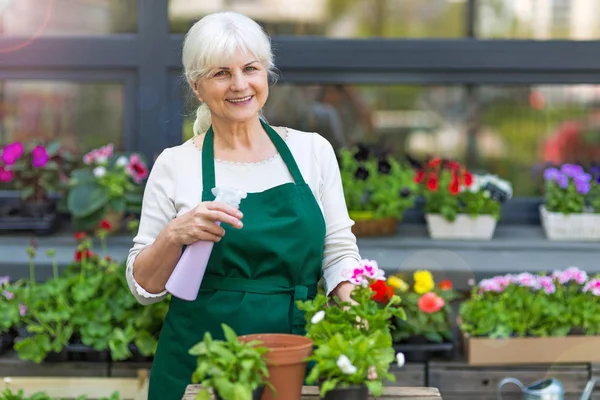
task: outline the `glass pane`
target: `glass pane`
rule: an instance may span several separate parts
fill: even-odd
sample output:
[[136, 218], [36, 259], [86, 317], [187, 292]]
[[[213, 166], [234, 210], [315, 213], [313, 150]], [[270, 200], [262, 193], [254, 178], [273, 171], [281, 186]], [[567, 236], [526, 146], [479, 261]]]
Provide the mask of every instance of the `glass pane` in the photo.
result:
[[137, 31], [137, 0], [2, 0], [0, 4], [0, 34], [9, 35], [20, 35], [33, 37], [43, 35], [101, 35], [121, 33], [132, 33]]
[[66, 146], [83, 152], [112, 142], [116, 148], [123, 149], [123, 115], [124, 105], [122, 85], [114, 83], [79, 83], [36, 80], [9, 80], [0, 82], [0, 146], [16, 140], [25, 141], [40, 139], [59, 139]]
[[482, 38], [523, 39], [537, 39], [541, 40], [554, 39], [587, 40], [600, 38], [600, 2], [596, 0], [548, 0], [544, 1], [534, 0], [478, 0], [477, 24], [477, 35]]
[[[486, 86], [470, 89], [460, 86], [422, 86], [394, 85], [386, 86], [340, 85], [318, 86], [280, 84], [272, 87], [264, 113], [270, 124], [317, 132], [325, 137], [337, 148], [362, 142], [376, 145], [387, 150], [400, 159], [408, 155], [419, 160], [435, 156], [464, 162], [472, 171], [493, 173], [512, 181], [515, 197], [538, 196], [542, 194], [542, 170], [549, 163], [577, 162], [587, 164], [600, 161], [600, 85], [522, 86]], [[194, 97], [188, 94], [185, 112], [184, 139], [191, 137], [196, 104]]]
[[262, 24], [270, 35], [314, 35], [343, 38], [392, 37], [440, 38], [465, 36], [465, 0], [283, 0], [219, 0], [207, 1], [169, 0], [171, 32], [185, 33], [196, 20], [209, 13], [226, 10], [241, 12]]

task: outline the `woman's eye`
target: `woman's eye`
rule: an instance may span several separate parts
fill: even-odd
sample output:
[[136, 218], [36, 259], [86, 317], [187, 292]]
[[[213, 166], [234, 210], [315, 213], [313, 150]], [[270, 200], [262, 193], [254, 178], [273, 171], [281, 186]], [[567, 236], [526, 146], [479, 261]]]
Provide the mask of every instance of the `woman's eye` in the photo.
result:
[[219, 71], [215, 73], [214, 76], [215, 77], [220, 77], [225, 75], [226, 71]]
[[248, 72], [250, 72], [255, 70], [258, 69], [252, 66], [248, 66], [244, 69]]

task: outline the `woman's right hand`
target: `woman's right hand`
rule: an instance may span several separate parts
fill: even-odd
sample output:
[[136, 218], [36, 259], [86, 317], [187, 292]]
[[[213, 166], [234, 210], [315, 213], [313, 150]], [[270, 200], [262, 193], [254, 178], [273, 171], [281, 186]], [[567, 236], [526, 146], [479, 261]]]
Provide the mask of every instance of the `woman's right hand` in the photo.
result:
[[188, 245], [200, 240], [218, 242], [225, 235], [225, 229], [214, 222], [226, 223], [236, 228], [240, 229], [243, 225], [241, 219], [243, 216], [241, 212], [235, 208], [223, 203], [211, 201], [206, 201], [199, 204], [193, 209], [169, 222], [168, 226], [169, 236], [173, 242], [179, 245]]

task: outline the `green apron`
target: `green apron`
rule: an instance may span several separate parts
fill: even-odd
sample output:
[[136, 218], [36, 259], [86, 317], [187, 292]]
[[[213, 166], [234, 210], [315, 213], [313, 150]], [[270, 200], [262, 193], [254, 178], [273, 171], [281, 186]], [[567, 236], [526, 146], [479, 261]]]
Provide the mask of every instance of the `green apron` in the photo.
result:
[[[197, 299], [190, 302], [173, 297], [160, 337], [150, 376], [149, 400], [177, 400], [181, 399], [195, 369], [196, 359], [188, 354], [188, 350], [202, 339], [207, 330], [215, 339], [223, 339], [221, 324], [226, 323], [239, 335], [257, 333], [282, 333], [305, 334], [304, 313], [296, 308], [295, 301], [313, 299], [316, 295], [318, 282], [322, 275], [322, 262], [325, 234], [325, 223], [321, 210], [285, 142], [269, 125], [262, 123], [290, 172], [294, 181], [257, 193], [250, 193], [241, 202], [240, 209], [244, 215], [242, 229], [233, 228], [227, 224], [223, 224], [226, 233], [222, 240], [214, 245]], [[202, 152], [203, 201], [215, 200], [211, 190], [215, 185], [213, 130], [211, 126], [205, 137]]]

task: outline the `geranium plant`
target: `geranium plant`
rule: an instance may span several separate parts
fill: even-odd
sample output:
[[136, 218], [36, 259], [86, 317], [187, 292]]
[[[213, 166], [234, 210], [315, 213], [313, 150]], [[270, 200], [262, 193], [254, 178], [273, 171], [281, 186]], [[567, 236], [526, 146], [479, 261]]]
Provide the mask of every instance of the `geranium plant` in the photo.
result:
[[343, 149], [339, 151], [339, 159], [341, 175], [347, 207], [353, 219], [366, 219], [391, 217], [400, 219], [405, 211], [414, 205], [415, 191], [417, 186], [414, 182], [414, 171], [409, 165], [405, 165], [386, 155], [377, 155], [371, 150], [364, 146], [359, 146], [353, 149]]
[[406, 313], [406, 319], [394, 319], [395, 328], [392, 332], [394, 342], [398, 343], [408, 339], [422, 337], [429, 341], [438, 343], [452, 340], [452, 315], [451, 302], [457, 298], [457, 293], [453, 288], [451, 280], [443, 280], [437, 284], [429, 270], [418, 270], [413, 273], [411, 281], [401, 273], [388, 277], [387, 284], [394, 288], [396, 294], [402, 299], [402, 306]]
[[556, 271], [551, 274], [533, 274], [527, 273], [502, 275], [482, 280], [472, 288], [471, 297], [460, 305], [461, 330], [472, 337], [486, 337], [497, 338], [539, 336], [564, 336], [572, 334], [596, 335], [600, 333], [600, 281], [598, 277], [590, 278], [586, 272], [574, 267], [570, 267], [562, 271]]
[[598, 195], [600, 190], [600, 185], [598, 182], [598, 177], [594, 178], [592, 174], [585, 171], [581, 165], [573, 164], [564, 164], [560, 168], [552, 167], [547, 168], [544, 172], [545, 194], [544, 205], [547, 211], [568, 214], [574, 213], [577, 214], [587, 212], [600, 212], [600, 200]]
[[366, 385], [370, 393], [376, 396], [382, 393], [384, 380], [395, 381], [395, 376], [389, 372], [390, 364], [397, 358], [403, 362], [403, 354], [397, 356], [392, 347], [391, 318], [405, 318], [404, 310], [398, 306], [400, 298], [393, 294], [393, 289], [386, 284], [383, 271], [379, 269], [375, 261], [363, 260], [358, 267], [348, 272], [348, 279], [356, 285], [352, 295], [353, 302], [341, 302], [336, 298], [336, 306], [328, 306], [329, 299], [321, 293], [312, 301], [298, 302], [298, 307], [306, 312], [307, 336], [314, 341], [316, 349], [308, 359], [316, 363], [306, 380], [310, 383], [320, 382], [322, 396], [336, 388], [355, 385]]
[[149, 173], [147, 166], [139, 154], [125, 155], [114, 154], [113, 145], [110, 144], [94, 150], [84, 155], [83, 160], [85, 167], [73, 171], [69, 184], [70, 188], [67, 199], [67, 206], [74, 219], [78, 229], [87, 230], [94, 227], [111, 211], [122, 214], [128, 211], [139, 211], [144, 188], [143, 184]]
[[192, 382], [202, 384], [201, 388], [197, 395], [198, 400], [211, 400], [210, 391], [211, 387], [220, 398], [230, 400], [252, 400], [254, 391], [267, 385], [267, 379], [269, 375], [264, 356], [269, 350], [259, 341], [242, 342], [238, 340], [236, 333], [227, 324], [222, 324], [225, 340], [215, 340], [210, 333], [206, 332], [202, 341], [196, 344], [189, 350], [189, 354], [197, 357], [197, 365], [192, 377]]
[[0, 162], [0, 186], [19, 190], [21, 198], [26, 201], [39, 202], [45, 201], [53, 194], [61, 193], [65, 188], [68, 177], [75, 164], [75, 157], [69, 151], [62, 147], [58, 141], [54, 141], [46, 143], [38, 142], [32, 142], [25, 144], [17, 141], [6, 145], [1, 149]]

